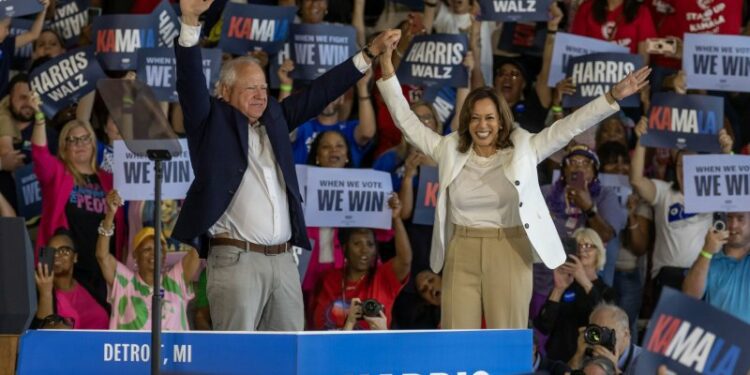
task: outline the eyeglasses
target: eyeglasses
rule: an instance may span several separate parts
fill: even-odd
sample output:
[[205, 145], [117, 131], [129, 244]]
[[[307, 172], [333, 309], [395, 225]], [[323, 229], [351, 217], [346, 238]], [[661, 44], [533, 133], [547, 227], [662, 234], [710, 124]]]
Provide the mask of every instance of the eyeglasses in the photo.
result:
[[577, 245], [578, 249], [587, 251], [591, 251], [595, 249], [595, 245], [590, 243], [578, 243]]
[[49, 327], [53, 327], [62, 324], [72, 328], [75, 326], [75, 319], [70, 317], [65, 317], [55, 314], [51, 314], [43, 319], [39, 327], [43, 329]]
[[75, 252], [75, 251], [72, 247], [66, 246], [61, 246], [55, 249], [55, 256], [68, 256]]
[[591, 166], [593, 162], [591, 159], [583, 158], [585, 159], [576, 159], [568, 158], [570, 159], [566, 159], [566, 164], [572, 166]]
[[74, 146], [83, 145], [88, 145], [91, 141], [91, 136], [89, 135], [85, 135], [78, 137], [72, 136], [66, 137], [66, 141], [68, 145], [76, 145]]

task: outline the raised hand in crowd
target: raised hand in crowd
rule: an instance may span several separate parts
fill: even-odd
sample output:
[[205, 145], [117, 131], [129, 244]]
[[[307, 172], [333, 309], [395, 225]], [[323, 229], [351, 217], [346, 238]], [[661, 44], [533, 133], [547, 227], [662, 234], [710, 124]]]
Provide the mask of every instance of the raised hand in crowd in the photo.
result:
[[369, 326], [370, 326], [370, 330], [387, 330], [388, 328], [387, 318], [385, 314], [381, 308], [378, 317], [363, 316], [363, 319], [368, 322]]
[[291, 78], [290, 74], [294, 69], [294, 61], [288, 58], [283, 61], [276, 73], [280, 83], [280, 88], [279, 93], [278, 100], [281, 101], [290, 95], [292, 91], [293, 87], [293, 78]]
[[561, 80], [557, 83], [555, 87], [553, 96], [552, 105], [557, 106], [561, 106], [563, 99], [563, 95], [572, 95], [576, 92], [576, 87], [573, 81], [572, 77], [568, 77]]
[[570, 184], [566, 184], [565, 189], [566, 197], [569, 202], [583, 211], [586, 212], [592, 209], [595, 204], [592, 198], [588, 189], [588, 185], [589, 181], [583, 184], [583, 189], [576, 188]]
[[199, 16], [210, 8], [214, 0], [180, 0], [180, 8], [183, 22], [191, 26], [199, 26]]
[[54, 313], [53, 303], [54, 275], [54, 271], [48, 268], [48, 264], [38, 263], [36, 267], [34, 275], [37, 289], [39, 294], [38, 299], [38, 304], [36, 316], [38, 319], [42, 319]]
[[390, 29], [382, 32], [368, 45], [368, 48], [374, 56], [379, 56], [382, 54], [388, 53], [385, 59], [381, 58], [380, 61], [388, 59], [390, 64], [391, 54], [396, 47], [401, 37], [401, 30], [397, 29]]
[[630, 73], [619, 82], [612, 87], [609, 93], [612, 97], [612, 99], [619, 101], [624, 99], [629, 96], [638, 92], [649, 84], [648, 76], [650, 75], [652, 69], [648, 66], [645, 66], [635, 71]]
[[[560, 301], [559, 300], [565, 290], [573, 283], [574, 279], [573, 273], [570, 267], [565, 265], [568, 263], [564, 263], [553, 271], [554, 281], [554, 288], [553, 292], [550, 297], [550, 300]], [[553, 300], [553, 296], [557, 296], [557, 298]]]
[[[45, 16], [50, 5], [50, 0], [38, 0], [39, 3], [43, 5], [43, 10], [38, 13], [31, 27], [27, 32], [20, 34], [16, 37], [15, 42], [16, 48], [19, 48], [35, 41], [40, 35], [43, 29]], [[7, 19], [1, 22], [7, 22], [9, 26], [11, 21], [8, 17]], [[3, 37], [0, 42], [5, 39]], [[34, 1], [32, 0], [26, 0], [29, 1]]]
[[114, 280], [117, 264], [115, 257], [110, 252], [110, 235], [105, 234], [114, 232], [114, 221], [118, 208], [124, 204], [117, 190], [113, 189], [106, 194], [106, 213], [104, 218], [99, 227], [99, 234], [96, 246], [96, 257], [102, 272], [104, 280], [111, 286]]
[[724, 127], [719, 130], [718, 135], [718, 141], [720, 145], [721, 152], [725, 154], [731, 154], [733, 149], [734, 142], [733, 139], [726, 129], [726, 127]]
[[255, 50], [247, 53], [247, 55], [257, 59], [261, 67], [264, 69], [268, 66], [269, 61], [269, 57], [267, 52], [260, 50]]
[[568, 261], [561, 266], [565, 271], [571, 274], [576, 282], [580, 285], [588, 292], [593, 286], [579, 257], [572, 254], [568, 256]]

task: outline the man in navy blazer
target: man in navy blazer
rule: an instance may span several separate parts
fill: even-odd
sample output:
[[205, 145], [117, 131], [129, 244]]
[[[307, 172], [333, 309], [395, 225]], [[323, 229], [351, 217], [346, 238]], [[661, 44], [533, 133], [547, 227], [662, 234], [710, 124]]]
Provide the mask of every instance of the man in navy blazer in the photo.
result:
[[320, 113], [327, 104], [341, 95], [361, 78], [375, 56], [385, 49], [386, 43], [397, 43], [400, 36], [398, 29], [384, 32], [362, 51], [313, 81], [308, 88], [288, 97], [280, 103], [267, 95], [266, 76], [257, 61], [248, 57], [241, 57], [223, 64], [216, 90], [217, 98], [212, 98], [205, 86], [199, 42], [200, 28], [199, 17], [214, 0], [181, 0], [182, 26], [175, 48], [177, 67], [177, 85], [195, 178], [188, 192], [172, 236], [186, 243], [202, 238], [201, 256], [208, 256], [208, 278], [207, 293], [213, 325], [215, 330], [274, 330], [297, 331], [304, 328], [303, 305], [298, 272], [290, 251], [292, 246], [310, 249], [302, 208], [289, 134], [296, 127]]

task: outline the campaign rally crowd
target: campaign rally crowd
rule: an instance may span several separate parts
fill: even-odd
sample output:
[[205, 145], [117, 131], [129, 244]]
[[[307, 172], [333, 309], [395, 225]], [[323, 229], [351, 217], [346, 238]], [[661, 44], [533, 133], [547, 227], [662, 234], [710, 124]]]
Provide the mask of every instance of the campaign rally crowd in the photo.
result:
[[[634, 373], [645, 328], [665, 287], [673, 288], [750, 323], [750, 209], [687, 210], [696, 188], [683, 167], [692, 156], [750, 154], [750, 91], [735, 91], [732, 81], [750, 76], [750, 53], [738, 60], [738, 78], [717, 67], [714, 80], [692, 78], [701, 62], [688, 38], [730, 35], [750, 51], [750, 0], [569, 0], [545, 2], [538, 20], [501, 21], [479, 0], [24, 0], [42, 11], [2, 18], [0, 33], [0, 217], [23, 216], [33, 248], [38, 307], [31, 328], [149, 330], [151, 325], [155, 241], [162, 242], [162, 323], [164, 330], [363, 330], [533, 328], [535, 372]], [[154, 238], [154, 201], [135, 199], [112, 178], [124, 164], [115, 157], [115, 143], [133, 136], [125, 128], [144, 111], [160, 111], [174, 134], [187, 140], [192, 180], [186, 198], [161, 201], [162, 238]], [[297, 165], [346, 177], [347, 169], [388, 172], [392, 186], [378, 210], [387, 212], [388, 229], [364, 225], [316, 226], [303, 205], [311, 200]], [[75, 84], [74, 74], [101, 65], [99, 77], [141, 82], [157, 90], [138, 53], [159, 45], [176, 63], [168, 98], [160, 94], [154, 108], [144, 108], [125, 93], [116, 112], [94, 82]], [[307, 67], [304, 49], [294, 45], [294, 33], [332, 33], [322, 40], [346, 37], [346, 55], [333, 63]], [[623, 62], [583, 61], [575, 57], [595, 52], [617, 52], [632, 68], [622, 71]], [[122, 32], [144, 18], [159, 35], [129, 37]], [[34, 211], [23, 185], [31, 178], [38, 182], [40, 202]], [[693, 115], [680, 113], [681, 98], [692, 98]], [[571, 40], [568, 54], [557, 51], [556, 37]], [[156, 8], [174, 16], [147, 18]], [[111, 57], [118, 52], [129, 52], [128, 63]], [[204, 60], [216, 50], [213, 72]], [[277, 22], [263, 25], [253, 11]], [[692, 63], [683, 65], [682, 56], [690, 50]], [[565, 61], [584, 64], [563, 71]], [[441, 46], [460, 39], [456, 50]], [[436, 71], [425, 75], [418, 62]], [[585, 82], [607, 83], [602, 90]], [[171, 35], [162, 22], [173, 23]]]

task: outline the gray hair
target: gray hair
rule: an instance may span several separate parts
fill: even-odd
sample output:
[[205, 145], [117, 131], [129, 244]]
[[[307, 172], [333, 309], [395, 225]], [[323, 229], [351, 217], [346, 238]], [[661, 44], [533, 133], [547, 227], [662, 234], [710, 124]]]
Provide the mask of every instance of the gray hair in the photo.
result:
[[599, 271], [603, 270], [605, 265], [606, 259], [606, 250], [602, 241], [601, 238], [596, 231], [590, 228], [586, 227], [581, 227], [575, 231], [571, 236], [578, 242], [585, 239], [589, 240], [593, 244], [596, 249], [597, 253], [597, 264], [596, 266]]
[[220, 91], [221, 87], [231, 88], [235, 83], [237, 79], [237, 72], [241, 66], [250, 65], [254, 65], [261, 67], [260, 61], [254, 57], [250, 56], [242, 56], [230, 60], [224, 63], [221, 68], [218, 81], [216, 82], [214, 90], [217, 97], [220, 97]]
[[589, 322], [597, 313], [605, 313], [611, 316], [615, 320], [617, 327], [616, 325], [615, 329], [620, 332], [629, 332], [629, 319], [627, 313], [623, 309], [618, 306], [614, 304], [605, 302], [601, 302], [595, 307], [589, 316]]

